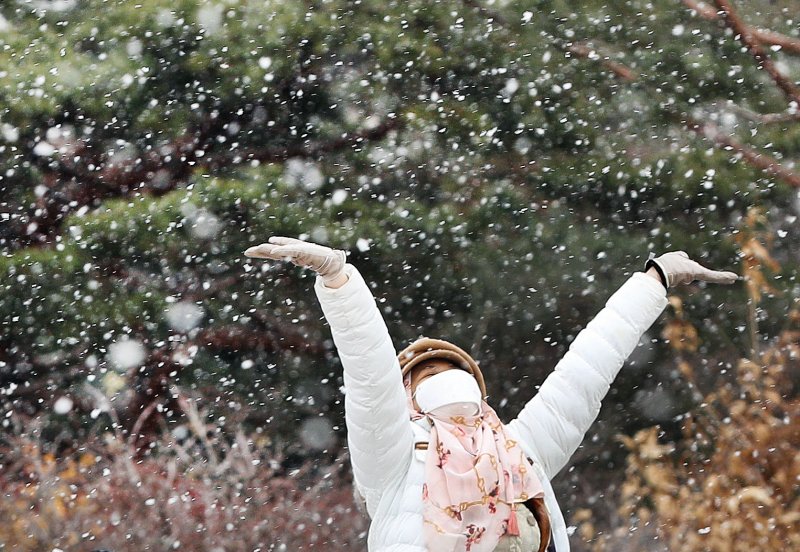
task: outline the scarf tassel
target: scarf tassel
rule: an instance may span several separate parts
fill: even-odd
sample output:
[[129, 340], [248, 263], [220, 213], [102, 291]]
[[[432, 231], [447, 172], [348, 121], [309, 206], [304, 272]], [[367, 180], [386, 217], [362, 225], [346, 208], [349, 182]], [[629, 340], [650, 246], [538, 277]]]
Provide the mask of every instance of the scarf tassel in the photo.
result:
[[520, 534], [516, 512], [516, 503], [512, 504], [511, 513], [508, 521], [507, 528], [507, 534], [511, 536], [519, 536]]

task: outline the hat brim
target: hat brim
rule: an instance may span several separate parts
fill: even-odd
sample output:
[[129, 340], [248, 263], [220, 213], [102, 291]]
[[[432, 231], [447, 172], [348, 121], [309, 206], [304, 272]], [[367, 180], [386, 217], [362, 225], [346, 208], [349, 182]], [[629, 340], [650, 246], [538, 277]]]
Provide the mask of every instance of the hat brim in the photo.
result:
[[476, 379], [484, 399], [487, 395], [483, 375], [477, 363], [466, 351], [447, 341], [428, 338], [420, 338], [398, 354], [398, 360], [400, 364], [403, 377], [407, 375], [413, 368], [426, 361], [434, 359], [443, 359], [451, 362], [460, 368], [468, 372]]

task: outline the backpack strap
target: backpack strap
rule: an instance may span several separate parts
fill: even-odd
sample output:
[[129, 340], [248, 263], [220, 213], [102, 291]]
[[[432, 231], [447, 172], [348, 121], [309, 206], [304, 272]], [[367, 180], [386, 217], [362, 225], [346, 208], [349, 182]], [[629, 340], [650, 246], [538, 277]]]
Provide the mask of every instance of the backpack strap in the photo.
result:
[[550, 517], [542, 497], [529, 499], [524, 504], [531, 512], [536, 520], [540, 530], [540, 544], [538, 552], [546, 552], [551, 549], [547, 546], [551, 544], [552, 534], [552, 530]]
[[414, 437], [414, 450], [427, 450], [430, 437], [430, 422], [425, 418], [420, 418], [420, 419], [412, 421], [412, 429]]

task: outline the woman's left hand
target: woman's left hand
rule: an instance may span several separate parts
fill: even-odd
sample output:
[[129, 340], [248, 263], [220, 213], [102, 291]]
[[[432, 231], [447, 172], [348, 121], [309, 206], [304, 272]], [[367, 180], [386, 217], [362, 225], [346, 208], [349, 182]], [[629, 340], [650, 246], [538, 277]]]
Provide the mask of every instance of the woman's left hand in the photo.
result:
[[696, 281], [703, 281], [721, 284], [733, 284], [739, 279], [738, 275], [729, 271], [718, 271], [709, 269], [690, 259], [688, 255], [682, 251], [667, 253], [647, 261], [646, 270], [652, 268], [658, 271], [662, 281], [667, 289], [676, 285], [687, 284]]

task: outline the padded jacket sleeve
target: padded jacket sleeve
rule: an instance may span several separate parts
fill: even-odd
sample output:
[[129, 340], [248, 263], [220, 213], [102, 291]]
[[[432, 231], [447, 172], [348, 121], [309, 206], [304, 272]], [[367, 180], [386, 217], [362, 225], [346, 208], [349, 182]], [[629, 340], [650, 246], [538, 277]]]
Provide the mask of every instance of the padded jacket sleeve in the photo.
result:
[[411, 461], [410, 452], [413, 448], [413, 435], [407, 409], [407, 399], [395, 350], [384, 321], [369, 288], [356, 268], [348, 263], [345, 268], [350, 279], [341, 288], [326, 288], [318, 276], [315, 285], [315, 291], [331, 329], [334, 342], [344, 369], [345, 399], [345, 413], [348, 443], [356, 485], [365, 497], [369, 509], [391, 479], [399, 473], [404, 473]]
[[638, 271], [607, 301], [605, 307], [574, 340], [568, 351], [545, 381], [538, 392], [527, 404], [516, 419], [508, 424], [533, 453], [549, 478], [554, 477], [564, 466], [577, 448], [599, 412], [602, 400], [626, 359], [635, 347], [643, 334], [658, 317], [667, 305], [665, 289], [658, 281]]

